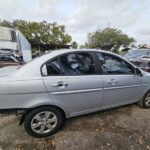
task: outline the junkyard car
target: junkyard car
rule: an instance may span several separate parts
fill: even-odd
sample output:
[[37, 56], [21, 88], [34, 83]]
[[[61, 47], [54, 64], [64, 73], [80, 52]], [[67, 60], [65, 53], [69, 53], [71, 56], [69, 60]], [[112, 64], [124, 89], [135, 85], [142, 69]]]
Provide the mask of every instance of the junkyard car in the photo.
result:
[[19, 60], [14, 57], [10, 55], [8, 55], [0, 54], [0, 68], [7, 66], [11, 66], [20, 65], [21, 63]]
[[135, 50], [130, 50], [126, 55], [125, 57], [131, 62], [135, 64], [135, 65], [139, 67], [143, 70], [149, 72], [150, 72], [150, 49], [133, 49]]
[[60, 50], [54, 51], [35, 59], [21, 67], [9, 67], [3, 68], [0, 72], [1, 75], [0, 80], [0, 110], [2, 113], [11, 112], [15, 112], [22, 113], [22, 117], [20, 121], [20, 125], [24, 122], [25, 131], [32, 136], [37, 137], [47, 137], [59, 130], [66, 118], [70, 118], [76, 116], [110, 108], [119, 106], [139, 102], [137, 103], [143, 107], [148, 108], [150, 107], [150, 74], [139, 69], [131, 63], [119, 56], [105, 51], [97, 50]]

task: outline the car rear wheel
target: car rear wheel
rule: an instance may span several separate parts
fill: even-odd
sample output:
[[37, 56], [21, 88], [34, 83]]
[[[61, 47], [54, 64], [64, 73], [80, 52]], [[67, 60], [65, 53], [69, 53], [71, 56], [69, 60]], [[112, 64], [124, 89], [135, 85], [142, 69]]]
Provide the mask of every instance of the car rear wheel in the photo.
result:
[[37, 138], [41, 138], [49, 136], [57, 132], [62, 125], [63, 123], [63, 116], [62, 112], [58, 109], [53, 107], [49, 107], [45, 106], [47, 107], [43, 107], [32, 110], [34, 111], [29, 112], [25, 118], [25, 121], [24, 126], [27, 133], [32, 136]]
[[140, 100], [138, 104], [142, 107], [145, 108], [150, 108], [150, 92], [149, 90], [141, 100]]

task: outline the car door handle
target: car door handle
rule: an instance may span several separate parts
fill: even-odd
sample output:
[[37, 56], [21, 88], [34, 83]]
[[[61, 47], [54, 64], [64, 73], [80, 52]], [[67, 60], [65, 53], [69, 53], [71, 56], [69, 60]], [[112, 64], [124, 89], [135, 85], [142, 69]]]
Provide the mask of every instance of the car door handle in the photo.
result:
[[68, 83], [65, 83], [61, 81], [59, 82], [55, 84], [55, 83], [51, 85], [54, 87], [60, 87], [65, 86], [63, 87], [68, 86]]
[[117, 84], [117, 81], [112, 79], [113, 80], [107, 81], [107, 84], [113, 85]]

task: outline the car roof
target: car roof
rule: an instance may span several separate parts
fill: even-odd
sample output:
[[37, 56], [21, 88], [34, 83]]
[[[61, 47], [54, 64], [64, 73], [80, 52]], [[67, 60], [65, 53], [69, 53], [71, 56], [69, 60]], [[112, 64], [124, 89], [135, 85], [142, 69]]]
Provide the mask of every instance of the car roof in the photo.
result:
[[[59, 50], [55, 50], [51, 51], [48, 53], [47, 53], [35, 58], [36, 59], [31, 60], [31, 62], [32, 63], [35, 63], [33, 62], [37, 63], [37, 61], [43, 61], [44, 60], [45, 62], [46, 59], [50, 59], [54, 57], [59, 56], [59, 55], [71, 52], [96, 52], [94, 51], [99, 52], [100, 52], [112, 54], [113, 53], [104, 50], [96, 49], [61, 49]], [[29, 64], [30, 62], [28, 63], [26, 64]]]
[[[70, 52], [83, 52], [87, 51], [85, 52], [89, 51], [93, 51], [102, 52], [106, 52], [108, 51], [97, 49], [62, 49], [58, 50], [55, 50], [51, 51], [48, 53], [46, 54], [50, 54], [55, 53], [57, 55]], [[110, 53], [109, 51], [108, 53]]]

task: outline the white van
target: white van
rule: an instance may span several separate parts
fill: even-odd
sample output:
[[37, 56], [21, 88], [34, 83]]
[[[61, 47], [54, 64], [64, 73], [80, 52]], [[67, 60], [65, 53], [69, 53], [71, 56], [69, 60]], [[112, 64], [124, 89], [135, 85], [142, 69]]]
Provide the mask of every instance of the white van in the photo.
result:
[[0, 50], [5, 51], [5, 50], [9, 50], [14, 51], [15, 54], [15, 51], [18, 55], [18, 53], [23, 57], [23, 61], [26, 62], [30, 61], [32, 59], [31, 44], [29, 42], [22, 33], [18, 30], [12, 29], [14, 28], [0, 27]]

